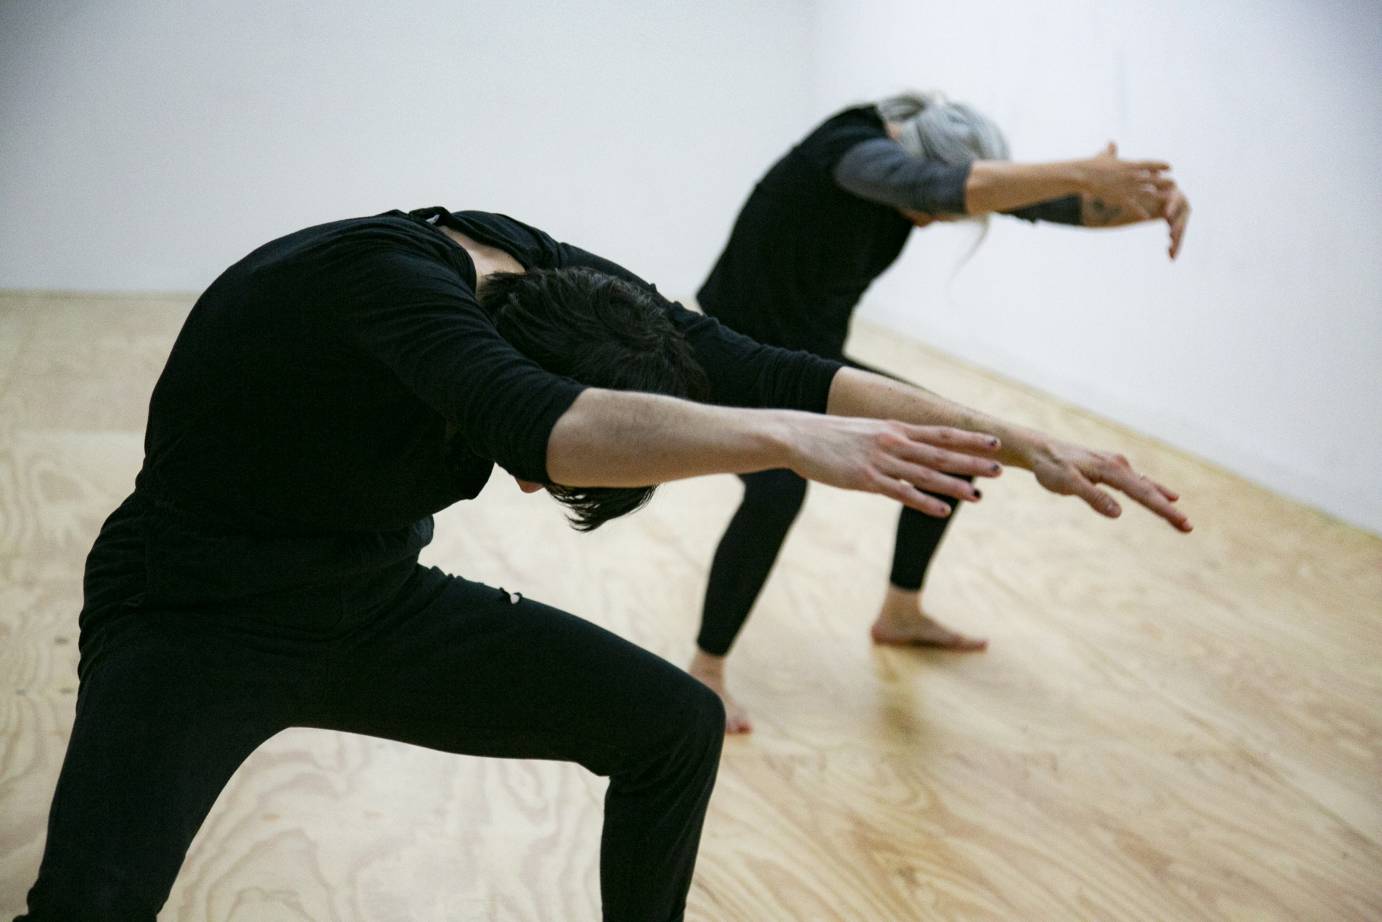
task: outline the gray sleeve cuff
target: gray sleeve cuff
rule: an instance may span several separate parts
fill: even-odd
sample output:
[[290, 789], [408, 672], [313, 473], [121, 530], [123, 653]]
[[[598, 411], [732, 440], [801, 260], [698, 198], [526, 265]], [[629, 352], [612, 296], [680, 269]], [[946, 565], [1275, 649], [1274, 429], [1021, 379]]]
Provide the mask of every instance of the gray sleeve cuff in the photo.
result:
[[1032, 222], [1040, 221], [1072, 225], [1082, 225], [1082, 198], [1076, 194], [1005, 212], [1009, 215]]

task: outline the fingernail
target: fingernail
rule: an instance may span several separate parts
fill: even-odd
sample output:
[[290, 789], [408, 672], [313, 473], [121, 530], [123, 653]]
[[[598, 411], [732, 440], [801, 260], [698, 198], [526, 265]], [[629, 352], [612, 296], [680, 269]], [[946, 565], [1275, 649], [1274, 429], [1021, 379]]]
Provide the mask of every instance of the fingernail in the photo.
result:
[[975, 500], [982, 499], [983, 495], [981, 491], [975, 488], [973, 492]]
[[988, 443], [989, 447], [995, 448], [999, 446], [999, 440], [996, 438], [989, 438]]
[[1001, 465], [993, 464], [990, 468], [991, 473], [997, 474], [1001, 472]]

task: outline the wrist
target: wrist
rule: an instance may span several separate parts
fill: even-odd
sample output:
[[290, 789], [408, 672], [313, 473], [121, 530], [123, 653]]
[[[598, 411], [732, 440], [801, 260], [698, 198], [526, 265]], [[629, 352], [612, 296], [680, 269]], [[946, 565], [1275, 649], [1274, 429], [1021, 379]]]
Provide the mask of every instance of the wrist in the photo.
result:
[[783, 410], [762, 410], [752, 414], [756, 423], [751, 432], [751, 459], [754, 465], [753, 470], [796, 469], [801, 458], [801, 418], [812, 414]]
[[1077, 160], [1063, 161], [1059, 165], [1062, 169], [1062, 178], [1068, 189], [1068, 194], [1083, 195], [1092, 193], [1092, 172], [1089, 159], [1079, 159]]
[[1030, 471], [1035, 470], [1038, 465], [1054, 457], [1054, 440], [1034, 430], [1020, 429], [1001, 434], [1002, 445], [998, 459], [1001, 464]]

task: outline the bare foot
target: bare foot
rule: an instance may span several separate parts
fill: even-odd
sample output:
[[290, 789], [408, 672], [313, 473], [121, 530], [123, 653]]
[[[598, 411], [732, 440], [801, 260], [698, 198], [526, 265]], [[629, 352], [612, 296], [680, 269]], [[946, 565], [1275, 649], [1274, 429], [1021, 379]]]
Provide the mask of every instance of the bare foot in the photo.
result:
[[875, 643], [890, 645], [927, 646], [965, 652], [986, 650], [988, 639], [970, 637], [950, 629], [932, 619], [920, 609], [920, 592], [909, 592], [890, 586], [882, 608], [871, 629], [871, 636]]
[[726, 711], [726, 734], [739, 734], [751, 732], [752, 726], [746, 710], [731, 697], [727, 690], [724, 675], [725, 657], [716, 656], [697, 650], [691, 663], [687, 668], [688, 673], [700, 681], [716, 693], [721, 699]]

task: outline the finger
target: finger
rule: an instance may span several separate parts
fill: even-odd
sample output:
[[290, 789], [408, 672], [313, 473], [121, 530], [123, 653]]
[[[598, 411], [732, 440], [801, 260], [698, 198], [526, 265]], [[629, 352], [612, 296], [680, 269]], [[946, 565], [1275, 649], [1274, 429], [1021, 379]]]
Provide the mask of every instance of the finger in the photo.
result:
[[937, 518], [947, 518], [951, 513], [951, 507], [946, 503], [919, 490], [909, 483], [877, 473], [873, 482], [874, 491], [894, 499], [919, 512]]
[[1175, 502], [1179, 500], [1180, 496], [1178, 493], [1155, 481], [1151, 481], [1148, 477], [1149, 482], [1170, 502]]
[[1181, 248], [1186, 226], [1186, 217], [1182, 215], [1171, 223], [1170, 235], [1171, 239], [1170, 254], [1170, 259], [1175, 259]]
[[990, 478], [1000, 476], [1002, 472], [1002, 466], [990, 457], [973, 455], [963, 452], [952, 451], [917, 442], [907, 442], [899, 446], [896, 456], [903, 461], [921, 465], [940, 472]]
[[1117, 143], [1111, 140], [1107, 144], [1104, 150], [1104, 154], [1110, 157], [1117, 157]]
[[1164, 196], [1153, 189], [1149, 187], [1138, 192], [1136, 198], [1137, 202], [1150, 217], [1160, 217], [1165, 214], [1166, 204]]
[[1162, 518], [1182, 532], [1188, 532], [1192, 530], [1188, 517], [1173, 504], [1162, 488], [1147, 478], [1142, 476], [1129, 467], [1115, 467], [1106, 465], [1100, 473], [1100, 481], [1121, 491], [1134, 500]]
[[1167, 201], [1166, 216], [1169, 222], [1183, 222], [1188, 216], [1188, 205], [1184, 198], [1178, 194], [1172, 194]]
[[945, 426], [930, 426], [901, 423], [903, 429], [911, 440], [969, 454], [995, 455], [1001, 448], [1001, 441], [993, 435]]
[[1072, 485], [1072, 492], [1081, 498], [1095, 511], [1101, 515], [1111, 518], [1118, 518], [1121, 514], [1121, 507], [1111, 495], [1095, 486], [1095, 484], [1081, 475], [1076, 477]]
[[878, 472], [894, 479], [904, 481], [919, 489], [965, 501], [976, 502], [981, 498], [981, 492], [966, 480], [950, 476], [928, 466], [910, 463], [894, 458], [887, 458], [878, 465]]
[[1144, 160], [1142, 161], [1127, 161], [1128, 165], [1136, 169], [1150, 171], [1159, 173], [1171, 170], [1171, 165], [1163, 161]]

